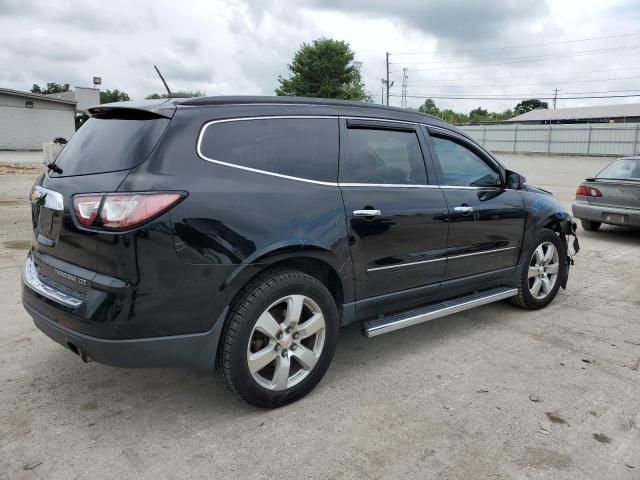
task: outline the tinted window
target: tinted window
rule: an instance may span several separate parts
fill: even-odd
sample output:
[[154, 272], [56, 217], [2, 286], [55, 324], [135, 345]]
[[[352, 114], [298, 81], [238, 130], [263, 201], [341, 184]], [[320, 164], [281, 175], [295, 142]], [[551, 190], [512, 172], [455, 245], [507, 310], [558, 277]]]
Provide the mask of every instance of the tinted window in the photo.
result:
[[313, 180], [335, 182], [337, 177], [339, 132], [337, 119], [257, 119], [251, 120], [218, 123], [208, 126], [203, 135], [201, 146], [201, 154], [207, 158], [237, 165], [280, 174]]
[[479, 187], [500, 185], [500, 179], [499, 174], [487, 165], [483, 159], [466, 147], [447, 138], [431, 135], [436, 152], [442, 176], [441, 183], [445, 185], [462, 186], [475, 186]]
[[357, 183], [396, 184], [426, 184], [426, 173], [421, 151], [416, 134], [412, 132], [352, 128], [348, 129], [347, 150], [344, 163], [341, 167], [340, 179], [344, 182]]
[[640, 179], [640, 160], [632, 159], [623, 159], [612, 163], [603, 169], [597, 176], [597, 178], [620, 179]]
[[[62, 176], [91, 174], [130, 169], [142, 163], [151, 152], [168, 125], [170, 119], [162, 118], [150, 118], [147, 114], [141, 113], [141, 117], [131, 116], [127, 118], [112, 118], [100, 116], [92, 117], [78, 130], [56, 159], [56, 163], [63, 171]], [[61, 176], [51, 171], [50, 176]]]

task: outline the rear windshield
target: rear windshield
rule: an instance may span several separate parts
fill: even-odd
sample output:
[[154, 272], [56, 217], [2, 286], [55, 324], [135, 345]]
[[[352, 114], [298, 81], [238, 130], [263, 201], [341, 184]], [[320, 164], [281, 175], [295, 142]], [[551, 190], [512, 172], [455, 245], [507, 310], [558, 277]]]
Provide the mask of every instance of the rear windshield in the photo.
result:
[[596, 178], [609, 179], [629, 179], [640, 180], [640, 159], [622, 159], [614, 162], [606, 167], [598, 174]]
[[89, 119], [75, 134], [69, 143], [65, 146], [55, 162], [63, 171], [61, 175], [50, 171], [51, 177], [93, 174], [130, 169], [142, 163], [149, 155], [165, 130], [170, 120], [165, 118], [151, 117], [146, 114], [142, 113], [137, 115], [127, 115], [128, 118], [98, 115]]

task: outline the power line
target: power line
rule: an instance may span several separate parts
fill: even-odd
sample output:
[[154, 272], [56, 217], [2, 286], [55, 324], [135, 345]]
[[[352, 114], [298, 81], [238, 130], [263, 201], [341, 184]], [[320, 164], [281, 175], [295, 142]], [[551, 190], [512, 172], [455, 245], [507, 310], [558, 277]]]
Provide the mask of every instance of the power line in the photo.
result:
[[606, 39], [627, 37], [640, 35], [640, 31], [635, 33], [631, 33], [607, 36], [593, 37], [563, 41], [531, 44], [511, 46], [481, 48], [475, 49], [453, 50], [441, 52], [435, 50], [418, 52], [403, 52], [393, 53], [390, 55], [424, 55], [436, 53], [459, 53], [483, 51], [501, 50], [534, 47], [556, 45], [575, 43]]
[[[518, 93], [511, 93], [507, 94], [497, 93], [496, 94], [490, 93], [476, 93], [472, 94], [456, 93], [451, 93], [451, 95], [468, 96], [485, 96], [498, 97], [525, 96], [534, 97], [548, 95], [548, 91], [544, 93], [528, 93], [524, 94]], [[576, 95], [599, 94], [617, 93], [640, 92], [640, 89], [627, 89], [623, 90], [590, 91], [578, 92], [569, 92], [562, 94], [558, 94], [558, 98], [562, 98], [566, 95]], [[432, 95], [449, 95], [445, 92], [441, 92], [439, 93], [435, 93]], [[428, 96], [431, 94], [411, 93], [414, 95], [421, 95]]]
[[[448, 67], [442, 67], [423, 69], [415, 69], [411, 71], [434, 71], [449, 70], [473, 67], [474, 68], [502, 65], [543, 61], [554, 59], [576, 57], [580, 56], [593, 55], [604, 53], [613, 53], [640, 48], [640, 44], [622, 47], [617, 47], [609, 49], [591, 50], [570, 53], [545, 55], [525, 57], [514, 57], [510, 59], [511, 61], [492, 63], [484, 63], [480, 60], [476, 61], [468, 61], [463, 65]], [[450, 62], [453, 63], [462, 63], [460, 62]], [[448, 62], [439, 62], [443, 64]], [[426, 62], [418, 62], [421, 63], [428, 63]]]
[[[530, 99], [533, 97], [543, 100], [552, 100], [554, 95], [548, 96], [537, 96], [507, 97], [485, 96], [479, 96], [475, 97], [471, 96], [453, 96], [421, 95], [409, 95], [408, 93], [407, 98], [426, 99], [424, 98], [441, 99], [472, 100], [523, 100]], [[561, 97], [561, 99], [566, 100], [589, 99], [624, 98], [640, 97], [640, 93], [636, 94], [618, 95], [588, 96], [573, 96]], [[391, 94], [392, 97], [398, 97], [399, 95], [395, 94]]]
[[[539, 74], [535, 74], [535, 76], [540, 77], [551, 77], [571, 75], [577, 75], [597, 73], [605, 73], [621, 71], [634, 70], [640, 70], [640, 67], [623, 67], [625, 68], [609, 69], [602, 69], [586, 71], [579, 71], [565, 72], [555, 73]], [[508, 76], [492, 77], [492, 80], [497, 81], [504, 79], [508, 80], [521, 79], [530, 79], [532, 75], [520, 76], [512, 76]], [[457, 80], [470, 80], [468, 79], [476, 80], [477, 76], [475, 77], [461, 77], [463, 78], [456, 77]]]
[[472, 88], [495, 87], [526, 86], [551, 85], [560, 85], [576, 83], [592, 83], [606, 81], [616, 81], [636, 79], [640, 78], [640, 76], [634, 76], [628, 77], [605, 78], [584, 80], [562, 81], [530, 83], [510, 84], [496, 84], [474, 85], [465, 84], [435, 85], [428, 83], [423, 83], [417, 82], [408, 84], [408, 88], [426, 86], [434, 88]]

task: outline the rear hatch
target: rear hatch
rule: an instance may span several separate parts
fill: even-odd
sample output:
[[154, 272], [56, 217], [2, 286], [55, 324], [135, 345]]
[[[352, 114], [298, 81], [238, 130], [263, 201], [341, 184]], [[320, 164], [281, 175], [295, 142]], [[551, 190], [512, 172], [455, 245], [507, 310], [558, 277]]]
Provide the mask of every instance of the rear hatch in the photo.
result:
[[[96, 255], [96, 233], [80, 226], [74, 215], [73, 196], [80, 193], [115, 192], [130, 170], [145, 161], [161, 138], [170, 121], [167, 116], [145, 110], [117, 107], [102, 106], [98, 112], [81, 127], [57, 158], [55, 163], [62, 171], [58, 173], [49, 170], [38, 181], [31, 194], [33, 231], [34, 235], [32, 254], [39, 274], [68, 285], [70, 277], [63, 274], [78, 267], [92, 271], [98, 270]], [[76, 281], [68, 286], [79, 288]]]

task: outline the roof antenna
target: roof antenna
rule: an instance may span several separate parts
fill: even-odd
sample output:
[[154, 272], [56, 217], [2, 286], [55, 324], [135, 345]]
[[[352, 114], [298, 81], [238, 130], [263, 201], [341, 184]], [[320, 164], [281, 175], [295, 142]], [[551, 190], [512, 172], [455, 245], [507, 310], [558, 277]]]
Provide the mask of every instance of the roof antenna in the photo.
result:
[[164, 78], [155, 64], [154, 67], [159, 76], [163, 83], [168, 93], [168, 97], [170, 98], [172, 97], [172, 93], [169, 88]]

